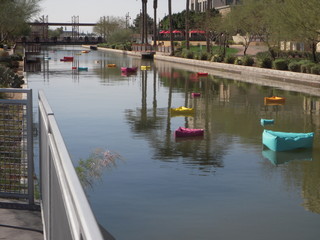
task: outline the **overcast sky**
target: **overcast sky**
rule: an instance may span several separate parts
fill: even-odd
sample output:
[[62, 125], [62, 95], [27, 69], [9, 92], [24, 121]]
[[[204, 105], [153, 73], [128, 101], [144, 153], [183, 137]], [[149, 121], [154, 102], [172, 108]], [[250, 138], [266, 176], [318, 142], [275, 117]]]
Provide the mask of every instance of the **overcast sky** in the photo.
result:
[[[132, 21], [139, 13], [142, 6], [141, 0], [42, 0], [40, 4], [41, 8], [40, 16], [48, 15], [49, 22], [71, 22], [72, 16], [79, 16], [79, 22], [96, 22], [103, 16], [107, 16], [124, 17], [128, 12]], [[168, 14], [168, 0], [158, 0], [158, 18], [162, 18]], [[174, 13], [183, 11], [185, 9], [186, 1], [184, 0], [172, 0], [172, 12]], [[148, 0], [148, 14], [153, 18], [153, 0]]]

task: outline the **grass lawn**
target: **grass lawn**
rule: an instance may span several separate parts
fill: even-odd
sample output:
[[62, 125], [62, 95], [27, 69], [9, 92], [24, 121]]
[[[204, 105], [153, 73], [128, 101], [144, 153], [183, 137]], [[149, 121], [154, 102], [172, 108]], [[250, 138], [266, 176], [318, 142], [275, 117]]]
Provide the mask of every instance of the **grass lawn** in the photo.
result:
[[[197, 53], [201, 52], [205, 52], [206, 50], [206, 46], [202, 45], [198, 46], [190, 46], [190, 50]], [[226, 55], [234, 55], [238, 53], [238, 49], [234, 48], [227, 48], [226, 51]], [[220, 47], [218, 46], [212, 46], [212, 50], [213, 54], [218, 54], [220, 51]]]

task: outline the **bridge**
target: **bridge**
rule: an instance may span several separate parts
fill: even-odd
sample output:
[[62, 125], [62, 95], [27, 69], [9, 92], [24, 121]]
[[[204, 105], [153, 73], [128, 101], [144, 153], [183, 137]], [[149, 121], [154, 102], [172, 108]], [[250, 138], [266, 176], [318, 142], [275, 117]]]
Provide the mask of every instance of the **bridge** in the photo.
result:
[[[94, 37], [80, 34], [80, 27], [93, 27], [97, 25], [97, 23], [79, 23], [79, 16], [72, 16], [71, 22], [48, 22], [48, 16], [41, 16], [40, 21], [32, 22], [28, 22], [32, 29], [32, 35], [27, 37], [23, 37], [17, 41], [17, 44], [30, 45], [30, 44], [51, 45], [95, 45], [104, 42], [104, 39], [101, 37]], [[59, 26], [63, 27], [70, 26], [72, 27], [72, 31], [66, 31], [64, 35], [59, 37], [49, 37], [49, 26]]]

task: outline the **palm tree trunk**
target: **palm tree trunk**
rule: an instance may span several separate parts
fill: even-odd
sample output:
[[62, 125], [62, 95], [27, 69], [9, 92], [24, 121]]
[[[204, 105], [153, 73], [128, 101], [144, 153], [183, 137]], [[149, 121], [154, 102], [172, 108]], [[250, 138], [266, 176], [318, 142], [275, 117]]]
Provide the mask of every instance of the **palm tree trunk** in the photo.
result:
[[147, 13], [147, 0], [144, 0], [144, 25], [145, 31], [144, 29], [145, 35], [145, 43], [148, 44], [148, 28]]
[[172, 25], [173, 25], [172, 22], [172, 5], [171, 0], [168, 0], [168, 4], [169, 16], [169, 23], [170, 39], [171, 51], [171, 55], [174, 56], [174, 49], [173, 38], [173, 34], [172, 30], [173, 32]]
[[155, 0], [154, 0], [153, 4], [154, 12], [154, 16], [153, 31], [153, 36], [154, 40], [153, 42], [153, 46], [156, 47], [157, 43], [157, 2], [159, 1]]
[[190, 47], [189, 38], [189, 10], [190, 0], [186, 0], [186, 16], [185, 20], [186, 30], [185, 28], [186, 36], [186, 47], [189, 51]]
[[212, 4], [211, 0], [209, 0], [207, 1], [206, 18], [206, 48], [208, 53], [212, 52], [211, 51], [210, 41], [209, 34], [209, 26], [210, 16], [211, 2]]

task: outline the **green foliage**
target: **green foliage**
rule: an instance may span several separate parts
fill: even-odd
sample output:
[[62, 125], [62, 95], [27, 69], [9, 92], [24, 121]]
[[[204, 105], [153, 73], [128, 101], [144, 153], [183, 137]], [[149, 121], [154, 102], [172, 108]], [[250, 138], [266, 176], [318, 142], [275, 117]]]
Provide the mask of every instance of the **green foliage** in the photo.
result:
[[253, 57], [247, 55], [242, 58], [243, 62], [243, 65], [248, 66], [253, 66], [254, 62], [254, 61]]
[[300, 62], [292, 61], [294, 62], [290, 62], [288, 65], [288, 70], [290, 71], [297, 72], [301, 72], [301, 67], [302, 63]]
[[23, 76], [20, 76], [15, 73], [14, 72], [14, 71], [4, 66], [0, 65], [0, 87], [7, 87], [16, 88], [20, 88], [23, 83], [24, 83], [23, 78]]
[[277, 70], [288, 70], [288, 61], [285, 59], [276, 59], [273, 63], [273, 68]]
[[271, 70], [272, 66], [272, 59], [269, 57], [265, 57], [258, 60], [258, 66], [262, 68], [270, 68]]
[[40, 9], [39, 4], [40, 0], [26, 1], [1, 0], [0, 15], [0, 42], [8, 42], [16, 38], [30, 33], [30, 27], [27, 23], [31, 18], [37, 14]]
[[230, 64], [234, 64], [234, 63], [236, 59], [237, 58], [233, 55], [227, 55], [224, 60], [224, 62]]
[[243, 65], [243, 59], [241, 57], [237, 57], [234, 62], [235, 65]]
[[311, 66], [311, 73], [314, 74], [320, 75], [320, 64], [316, 64], [318, 65], [314, 65], [312, 68]]
[[193, 59], [195, 54], [194, 51], [185, 49], [183, 49], [182, 52], [181, 56], [184, 58]]
[[80, 181], [84, 188], [85, 187], [92, 187], [95, 181], [100, 179], [104, 171], [104, 170], [109, 169], [116, 167], [116, 161], [122, 158], [119, 154], [108, 151], [107, 151], [100, 149], [95, 149], [90, 155], [87, 159], [80, 159], [78, 163], [78, 166], [75, 167], [76, 172]]
[[317, 64], [310, 62], [308, 62], [301, 65], [301, 72], [304, 73], [311, 73], [311, 68], [315, 66]]
[[223, 56], [219, 54], [216, 54], [212, 56], [211, 59], [212, 62], [223, 62]]

